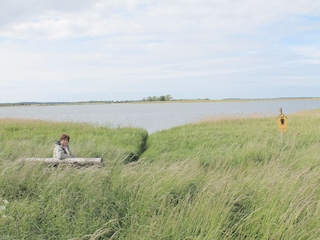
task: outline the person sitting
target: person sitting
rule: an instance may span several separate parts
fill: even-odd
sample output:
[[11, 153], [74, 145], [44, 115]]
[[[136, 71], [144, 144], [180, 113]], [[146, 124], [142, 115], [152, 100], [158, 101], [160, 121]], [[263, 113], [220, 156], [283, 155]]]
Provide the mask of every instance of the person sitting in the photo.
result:
[[61, 134], [60, 141], [55, 142], [55, 147], [53, 153], [53, 158], [57, 158], [61, 160], [67, 158], [73, 158], [75, 157], [72, 153], [68, 145], [70, 140], [70, 139], [69, 135], [65, 134], [63, 134], [62, 136]]

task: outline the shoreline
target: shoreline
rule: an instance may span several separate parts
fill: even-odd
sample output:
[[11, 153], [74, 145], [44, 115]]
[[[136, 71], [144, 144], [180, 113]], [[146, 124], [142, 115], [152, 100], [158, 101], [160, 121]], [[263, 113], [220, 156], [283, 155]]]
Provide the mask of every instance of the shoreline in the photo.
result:
[[0, 103], [0, 107], [29, 106], [50, 106], [73, 105], [91, 105], [114, 104], [142, 104], [165, 103], [181, 103], [204, 102], [240, 102], [273, 101], [285, 100], [289, 101], [306, 100], [306, 101], [311, 100], [320, 100], [320, 97], [295, 97], [291, 98], [272, 98], [250, 99], [244, 99], [232, 98], [216, 100], [206, 99], [181, 99], [165, 101], [153, 101], [135, 100], [113, 101], [92, 101], [70, 102], [27, 102], [5, 103]]

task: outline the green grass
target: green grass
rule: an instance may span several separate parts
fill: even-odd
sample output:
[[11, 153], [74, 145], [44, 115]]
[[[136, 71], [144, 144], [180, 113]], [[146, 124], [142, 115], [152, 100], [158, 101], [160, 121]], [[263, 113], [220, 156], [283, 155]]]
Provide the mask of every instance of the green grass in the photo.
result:
[[[0, 120], [0, 239], [184, 239], [317, 239], [320, 235], [320, 174], [319, 151], [320, 109], [288, 115], [289, 121], [288, 131], [281, 141], [275, 118], [266, 117], [234, 118], [214, 119], [178, 127], [148, 135], [143, 129], [98, 127], [87, 124], [62, 123], [22, 120]], [[51, 157], [54, 142], [60, 134], [65, 132], [71, 135], [70, 144], [74, 153], [80, 157], [102, 157], [105, 161], [105, 167], [94, 166], [81, 168], [76, 168], [66, 165], [55, 167], [39, 163], [26, 163], [18, 160], [23, 157]]]
[[66, 133], [70, 135], [70, 147], [77, 157], [101, 157], [106, 160], [110, 159], [114, 159], [115, 155], [122, 155], [124, 161], [129, 161], [136, 160], [144, 150], [146, 141], [148, 135], [146, 131], [142, 129], [130, 128], [109, 128], [82, 123], [67, 123], [47, 122], [35, 120], [28, 120], [0, 119], [0, 137], [1, 141], [0, 146], [1, 151], [0, 156], [1, 160], [15, 160], [22, 157], [52, 157], [54, 144], [59, 138], [62, 133]]

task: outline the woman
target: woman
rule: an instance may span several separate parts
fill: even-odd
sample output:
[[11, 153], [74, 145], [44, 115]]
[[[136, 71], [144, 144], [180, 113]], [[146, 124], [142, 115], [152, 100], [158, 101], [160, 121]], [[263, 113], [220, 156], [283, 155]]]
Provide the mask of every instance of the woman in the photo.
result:
[[65, 134], [64, 134], [60, 137], [60, 141], [58, 141], [55, 143], [55, 147], [53, 153], [53, 158], [57, 158], [61, 160], [67, 158], [73, 158], [75, 157], [72, 153], [68, 146], [70, 138], [69, 135]]

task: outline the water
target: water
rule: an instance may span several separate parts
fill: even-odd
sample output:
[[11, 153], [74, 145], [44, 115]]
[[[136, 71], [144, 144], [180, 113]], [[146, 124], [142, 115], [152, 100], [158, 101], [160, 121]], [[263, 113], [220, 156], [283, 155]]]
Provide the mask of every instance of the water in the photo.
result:
[[265, 100], [267, 101], [211, 102], [187, 102], [183, 103], [179, 102], [149, 103], [129, 103], [74, 105], [35, 106], [26, 106], [0, 107], [0, 118], [22, 118], [61, 121], [83, 122], [114, 127], [123, 127], [127, 126], [140, 127], [145, 129], [150, 133], [171, 128], [177, 126], [198, 121], [205, 118], [225, 116], [225, 115], [232, 116], [258, 114], [264, 116], [275, 116], [275, 119], [279, 114], [279, 107], [283, 108], [283, 114], [290, 114], [302, 110], [306, 110], [320, 108], [320, 100]]

